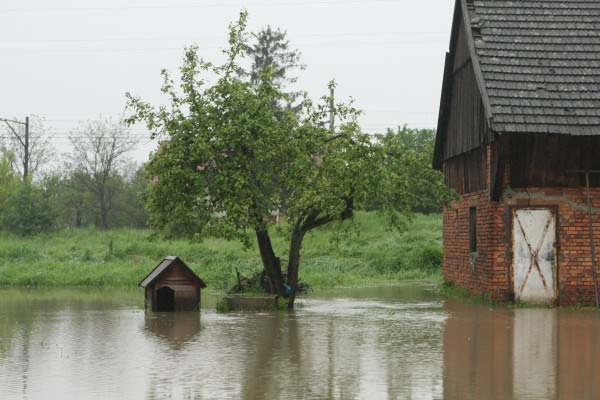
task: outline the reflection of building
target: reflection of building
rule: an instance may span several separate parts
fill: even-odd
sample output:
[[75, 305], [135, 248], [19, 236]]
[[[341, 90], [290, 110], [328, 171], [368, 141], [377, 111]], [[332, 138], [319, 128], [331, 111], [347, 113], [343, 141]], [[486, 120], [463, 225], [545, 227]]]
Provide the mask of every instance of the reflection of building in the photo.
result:
[[149, 314], [145, 314], [145, 329], [158, 337], [166, 339], [171, 344], [173, 348], [181, 348], [191, 340], [201, 329], [201, 322], [200, 313], [194, 312], [184, 312], [182, 313], [171, 313]]
[[510, 399], [512, 395], [512, 317], [509, 310], [491, 310], [487, 307], [481, 306], [476, 306], [462, 302], [448, 300], [445, 305], [449, 316], [446, 323], [443, 337], [444, 359], [444, 399], [477, 400], [481, 399], [492, 400]]
[[598, 315], [592, 312], [570, 312], [560, 310], [558, 314], [557, 361], [557, 391], [559, 399], [600, 399], [600, 325]]
[[444, 333], [444, 399], [528, 399], [532, 398], [549, 399], [600, 399], [600, 346], [597, 339], [600, 334], [600, 326], [595, 315], [588, 312], [571, 312], [548, 309], [491, 309], [487, 307], [448, 301], [445, 306], [449, 314]]
[[444, 172], [446, 183], [462, 196], [444, 211], [444, 278], [473, 292], [490, 294], [494, 299], [546, 303], [593, 303], [597, 293], [593, 268], [594, 241], [600, 240], [600, 172], [600, 103], [597, 98], [600, 88], [597, 72], [600, 49], [596, 33], [600, 24], [597, 1], [588, 2], [545, 0], [497, 1], [456, 0], [449, 54], [446, 59], [433, 167]]
[[533, 398], [552, 399], [556, 398], [557, 356], [557, 313], [551, 309], [519, 309], [514, 312], [512, 327], [513, 344], [512, 348], [513, 360], [513, 393], [515, 398], [520, 399]]

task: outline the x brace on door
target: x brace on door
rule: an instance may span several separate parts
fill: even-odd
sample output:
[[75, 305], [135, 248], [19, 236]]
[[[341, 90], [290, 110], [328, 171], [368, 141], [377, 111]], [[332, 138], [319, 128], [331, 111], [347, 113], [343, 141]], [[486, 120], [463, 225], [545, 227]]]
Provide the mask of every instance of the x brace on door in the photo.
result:
[[545, 291], [549, 294], [547, 284], [544, 277], [538, 262], [538, 254], [546, 238], [548, 231], [550, 225], [554, 218], [554, 214], [550, 214], [544, 229], [542, 233], [541, 238], [535, 250], [533, 250], [522, 224], [518, 217], [518, 215], [515, 210], [514, 215], [517, 222], [526, 244], [529, 250], [531, 258], [531, 262], [528, 268], [526, 275], [522, 284], [516, 297], [519, 298], [522, 294], [529, 277], [534, 266], [535, 266], [538, 273], [541, 279]]

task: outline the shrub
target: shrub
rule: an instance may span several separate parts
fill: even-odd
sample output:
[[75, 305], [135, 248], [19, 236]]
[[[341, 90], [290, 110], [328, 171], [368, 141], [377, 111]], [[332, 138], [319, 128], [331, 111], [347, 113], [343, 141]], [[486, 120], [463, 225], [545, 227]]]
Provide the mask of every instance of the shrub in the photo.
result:
[[443, 255], [441, 247], [437, 244], [429, 243], [415, 250], [414, 257], [411, 264], [416, 268], [430, 272], [441, 270], [443, 261]]
[[5, 206], [0, 215], [0, 221], [4, 230], [8, 231], [21, 236], [27, 236], [43, 232], [49, 232], [55, 228], [55, 216], [49, 201], [43, 189], [32, 184], [26, 181], [18, 184], [15, 190], [8, 195], [5, 202]]

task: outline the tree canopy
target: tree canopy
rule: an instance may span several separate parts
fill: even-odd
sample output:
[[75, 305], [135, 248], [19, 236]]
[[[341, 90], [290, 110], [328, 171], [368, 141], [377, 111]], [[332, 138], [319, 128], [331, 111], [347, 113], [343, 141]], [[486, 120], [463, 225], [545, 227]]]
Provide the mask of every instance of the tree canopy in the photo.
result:
[[[362, 132], [357, 121], [359, 113], [351, 103], [337, 103], [327, 95], [314, 103], [304, 96], [297, 110], [271, 106], [290, 99], [277, 75], [269, 66], [263, 70], [256, 81], [239, 74], [247, 47], [246, 13], [242, 12], [237, 23], [230, 25], [229, 48], [225, 52], [227, 60], [222, 66], [200, 59], [197, 47], [190, 47], [185, 51], [179, 84], [164, 70], [162, 91], [169, 98], [169, 104], [157, 108], [137, 97], [128, 95], [128, 104], [134, 112], [129, 123], [144, 122], [161, 144], [147, 165], [147, 173], [152, 182], [147, 201], [151, 226], [162, 231], [172, 225], [189, 226], [197, 237], [216, 236], [251, 243], [251, 234], [255, 236], [264, 266], [275, 293], [287, 298], [291, 308], [295, 299], [303, 238], [309, 231], [333, 222], [351, 218], [355, 207], [366, 199], [377, 203], [392, 225], [399, 225], [402, 216], [410, 212], [416, 199], [403, 193], [405, 175], [393, 172], [395, 166], [382, 146], [369, 135]], [[272, 213], [284, 209], [289, 225], [289, 249], [286, 272], [282, 269], [281, 260], [274, 252], [269, 235], [269, 227], [273, 222]], [[338, 125], [332, 130], [328, 123], [333, 116]]]

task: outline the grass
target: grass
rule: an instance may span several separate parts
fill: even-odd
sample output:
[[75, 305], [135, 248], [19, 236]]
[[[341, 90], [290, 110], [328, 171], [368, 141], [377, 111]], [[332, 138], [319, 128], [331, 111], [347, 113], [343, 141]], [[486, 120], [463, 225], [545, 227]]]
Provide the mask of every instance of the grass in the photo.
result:
[[475, 304], [490, 306], [494, 306], [499, 304], [493, 300], [486, 294], [477, 294], [471, 293], [468, 289], [455, 286], [453, 282], [449, 281], [444, 281], [439, 287], [440, 294], [447, 298], [470, 302], [470, 303]]
[[[262, 268], [257, 248], [244, 249], [240, 243], [214, 239], [208, 239], [199, 243], [186, 240], [171, 240], [153, 239], [150, 231], [124, 229], [104, 231], [93, 229], [78, 229], [24, 238], [0, 233], [0, 286], [64, 286], [133, 287], [167, 255], [178, 255], [202, 277], [211, 289], [225, 289], [234, 284], [236, 266], [243, 275], [249, 276]], [[373, 213], [358, 213], [351, 224], [332, 226], [312, 232], [305, 239], [302, 255], [300, 278], [314, 288], [378, 285], [410, 280], [441, 280], [441, 219], [439, 215], [417, 215], [402, 233], [387, 230], [385, 220]], [[286, 228], [273, 229], [272, 239], [275, 248], [285, 264], [287, 251]], [[346, 232], [351, 228], [356, 233], [351, 235]]]

